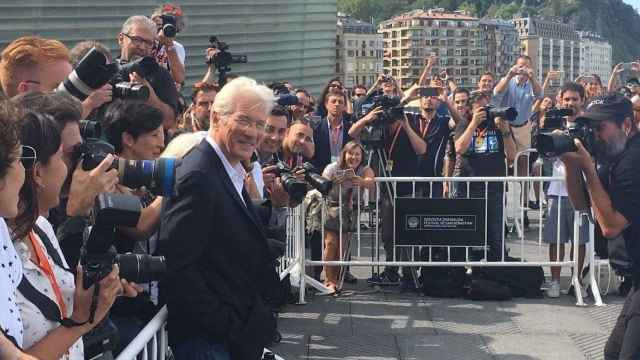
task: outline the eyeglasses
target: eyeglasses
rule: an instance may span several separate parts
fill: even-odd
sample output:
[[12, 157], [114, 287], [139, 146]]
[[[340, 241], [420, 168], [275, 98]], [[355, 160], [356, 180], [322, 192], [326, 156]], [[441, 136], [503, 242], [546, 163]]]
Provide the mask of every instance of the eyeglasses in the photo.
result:
[[19, 157], [25, 169], [29, 169], [32, 168], [37, 160], [36, 150], [33, 147], [25, 145], [21, 145], [22, 152], [20, 157]]
[[329, 87], [332, 88], [337, 88], [341, 89], [344, 87], [340, 84], [330, 84]]
[[366, 96], [366, 94], [362, 94], [356, 93], [355, 92], [354, 97], [361, 97]]
[[266, 122], [262, 121], [252, 121], [247, 118], [242, 117], [234, 119], [234, 121], [242, 130], [246, 130], [252, 127], [255, 127], [257, 131], [263, 132], [264, 131], [266, 126]]
[[124, 33], [121, 33], [129, 39], [135, 44], [139, 46], [143, 45], [149, 48], [153, 47], [154, 45], [154, 41], [145, 39], [141, 37], [137, 36], [132, 36], [128, 34]]

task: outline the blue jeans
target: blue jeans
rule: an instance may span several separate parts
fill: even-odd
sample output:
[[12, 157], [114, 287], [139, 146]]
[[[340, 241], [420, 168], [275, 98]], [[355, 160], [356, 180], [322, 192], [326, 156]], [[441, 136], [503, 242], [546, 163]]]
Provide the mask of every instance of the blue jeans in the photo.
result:
[[231, 356], [225, 345], [221, 344], [212, 344], [202, 337], [197, 337], [176, 346], [172, 346], [173, 353], [176, 360], [231, 360]]

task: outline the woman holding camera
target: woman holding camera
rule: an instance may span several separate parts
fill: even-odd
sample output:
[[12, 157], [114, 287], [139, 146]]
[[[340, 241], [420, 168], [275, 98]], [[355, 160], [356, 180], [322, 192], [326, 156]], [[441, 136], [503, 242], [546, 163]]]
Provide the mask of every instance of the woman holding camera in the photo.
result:
[[[327, 198], [327, 213], [325, 221], [325, 231], [323, 261], [332, 261], [343, 260], [347, 257], [350, 234], [358, 224], [357, 214], [353, 212], [354, 203], [360, 201], [358, 188], [375, 189], [375, 176], [373, 170], [365, 164], [364, 158], [365, 152], [363, 147], [358, 141], [350, 141], [343, 147], [338, 161], [327, 165], [322, 175], [329, 180], [333, 181], [333, 187]], [[330, 266], [325, 266], [325, 286], [329, 288], [332, 294], [338, 291], [339, 278], [341, 274], [342, 267]], [[340, 239], [340, 230], [343, 234]]]
[[54, 118], [29, 111], [24, 117], [21, 133], [21, 142], [33, 150], [33, 162], [26, 170], [26, 179], [20, 191], [18, 216], [11, 223], [13, 242], [23, 266], [23, 280], [19, 286], [17, 299], [24, 326], [23, 343], [27, 352], [41, 359], [83, 359], [83, 345], [81, 337], [96, 326], [106, 315], [117, 296], [125, 291], [135, 296], [136, 290], [119, 278], [117, 265], [100, 283], [94, 320], [89, 323], [91, 306], [95, 285], [88, 289], [83, 289], [83, 269], [78, 265], [76, 279], [65, 260], [52, 227], [46, 218], [50, 209], [58, 205], [62, 185], [66, 177], [67, 169], [63, 160], [60, 131]]

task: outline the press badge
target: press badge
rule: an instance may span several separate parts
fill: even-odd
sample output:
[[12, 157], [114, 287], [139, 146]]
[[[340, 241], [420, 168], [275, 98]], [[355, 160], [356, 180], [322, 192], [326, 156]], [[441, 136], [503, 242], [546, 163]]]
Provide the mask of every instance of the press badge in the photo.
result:
[[387, 160], [386, 163], [386, 171], [390, 172], [393, 171], [394, 161], [392, 160]]

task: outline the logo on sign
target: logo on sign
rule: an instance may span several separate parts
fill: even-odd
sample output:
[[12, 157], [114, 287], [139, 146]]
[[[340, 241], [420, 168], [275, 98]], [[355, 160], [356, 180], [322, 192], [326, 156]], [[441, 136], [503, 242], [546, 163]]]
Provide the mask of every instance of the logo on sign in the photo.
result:
[[417, 216], [409, 216], [407, 219], [407, 226], [409, 230], [418, 230], [420, 225], [420, 218]]

